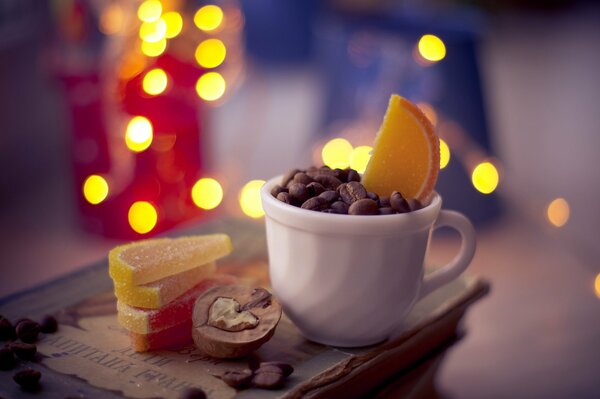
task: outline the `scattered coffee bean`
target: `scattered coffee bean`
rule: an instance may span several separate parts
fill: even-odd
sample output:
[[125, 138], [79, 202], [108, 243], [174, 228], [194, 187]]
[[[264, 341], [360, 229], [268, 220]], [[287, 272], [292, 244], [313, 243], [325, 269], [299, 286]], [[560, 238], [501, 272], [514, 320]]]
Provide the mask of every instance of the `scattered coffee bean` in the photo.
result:
[[363, 198], [365, 199], [360, 199], [356, 201], [349, 206], [348, 214], [353, 215], [374, 215], [378, 214], [378, 207], [376, 202], [367, 198]]
[[423, 208], [423, 206], [421, 202], [417, 199], [413, 198], [408, 201], [408, 206], [409, 204], [410, 211], [415, 211]]
[[287, 204], [293, 205], [294, 200], [292, 198], [288, 192], [282, 192], [278, 194], [276, 198], [280, 201], [281, 201]]
[[379, 197], [376, 193], [372, 192], [367, 192], [367, 198], [369, 198], [377, 202], [379, 201]]
[[16, 342], [15, 343], [11, 343], [8, 347], [13, 353], [15, 355], [19, 358], [25, 360], [33, 360], [37, 351], [37, 346], [34, 344], [22, 343]]
[[242, 371], [233, 370], [225, 371], [221, 378], [228, 385], [235, 388], [239, 389], [243, 389], [249, 385], [253, 378], [253, 373], [250, 369], [240, 370]]
[[310, 196], [312, 197], [317, 196], [324, 192], [325, 191], [325, 187], [319, 183], [315, 182], [311, 182], [306, 186]]
[[54, 333], [57, 331], [58, 327], [58, 323], [55, 317], [51, 316], [52, 315], [49, 315], [45, 316], [40, 324], [40, 331], [44, 333]]
[[294, 370], [293, 366], [287, 363], [274, 361], [270, 361], [272, 362], [264, 362], [260, 363], [260, 368], [271, 367], [271, 366], [279, 368], [284, 376], [285, 377], [287, 377], [292, 374]]
[[361, 178], [359, 173], [357, 171], [353, 169], [349, 169], [348, 172], [347, 178], [347, 182], [351, 182], [353, 181], [360, 182]]
[[386, 215], [395, 214], [396, 212], [393, 208], [389, 207], [382, 207], [378, 209], [379, 215]]
[[299, 169], [293, 169], [284, 175], [281, 182], [281, 186], [283, 187], [287, 187], [289, 182], [291, 182], [294, 177], [296, 173], [301, 172]]
[[332, 209], [335, 213], [342, 214], [348, 214], [349, 205], [342, 201], [337, 201], [331, 204], [331, 211]]
[[285, 384], [285, 378], [282, 372], [258, 372], [258, 369], [252, 380], [253, 385], [259, 388], [268, 389], [278, 389], [280, 388]]
[[5, 346], [5, 347], [1, 348], [0, 351], [0, 370], [9, 370], [13, 368], [16, 364], [16, 359], [13, 353], [9, 348]]
[[11, 322], [7, 319], [1, 316], [0, 317], [0, 340], [6, 341], [7, 340], [14, 340], [16, 339], [16, 335], [14, 327]]
[[353, 182], [346, 183], [339, 186], [338, 190], [337, 190], [342, 200], [349, 205], [359, 200], [363, 199], [367, 197], [367, 192], [363, 185], [359, 182], [351, 181]]
[[390, 202], [390, 198], [385, 196], [379, 198], [379, 203], [380, 207], [389, 207], [391, 206]]
[[328, 203], [324, 198], [320, 197], [312, 197], [304, 202], [301, 206], [301, 208], [311, 210], [321, 211], [327, 208], [329, 204]]
[[184, 391], [180, 397], [182, 399], [206, 399], [207, 397], [206, 393], [201, 389], [199, 388], [189, 388]]
[[15, 328], [17, 336], [20, 340], [26, 343], [34, 343], [37, 339], [38, 335], [40, 331], [40, 325], [36, 322], [29, 319], [24, 319], [19, 321]]
[[271, 192], [270, 192], [272, 196], [277, 197], [279, 193], [288, 191], [287, 188], [283, 187], [279, 185], [275, 185], [271, 190]]
[[38, 371], [29, 368], [18, 372], [13, 376], [13, 380], [18, 384], [25, 390], [34, 390], [38, 388], [40, 379], [42, 374]]
[[339, 197], [338, 193], [336, 191], [332, 190], [327, 190], [320, 194], [319, 197], [324, 199], [328, 202], [326, 203], [331, 203], [337, 201]]
[[291, 182], [288, 187], [289, 189], [289, 194], [293, 200], [301, 204], [305, 202], [309, 197], [309, 193], [305, 185], [301, 183]]
[[390, 203], [391, 207], [399, 213], [403, 213], [411, 211], [408, 203], [399, 192], [395, 191], [394, 191], [390, 197]]
[[294, 175], [293, 182], [300, 183], [306, 185], [307, 185], [313, 182], [313, 179], [303, 172], [299, 172]]

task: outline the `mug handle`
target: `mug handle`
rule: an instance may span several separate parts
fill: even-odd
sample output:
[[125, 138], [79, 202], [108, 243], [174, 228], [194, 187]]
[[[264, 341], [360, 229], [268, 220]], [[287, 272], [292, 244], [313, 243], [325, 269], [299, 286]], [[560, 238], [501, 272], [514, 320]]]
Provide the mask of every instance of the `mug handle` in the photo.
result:
[[458, 231], [461, 236], [461, 247], [458, 253], [449, 263], [442, 267], [425, 276], [421, 288], [419, 299], [457, 278], [469, 265], [474, 255], [476, 247], [476, 235], [474, 227], [467, 217], [460, 213], [454, 211], [442, 210], [433, 226], [434, 230], [444, 226], [450, 227]]

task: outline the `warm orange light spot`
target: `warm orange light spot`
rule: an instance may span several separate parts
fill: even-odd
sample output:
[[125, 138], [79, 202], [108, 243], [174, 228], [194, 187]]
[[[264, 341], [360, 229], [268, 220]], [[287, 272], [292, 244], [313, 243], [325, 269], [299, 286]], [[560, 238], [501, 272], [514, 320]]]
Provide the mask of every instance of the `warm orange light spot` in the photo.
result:
[[179, 13], [174, 11], [170, 11], [162, 15], [161, 19], [165, 20], [166, 28], [166, 32], [165, 36], [169, 39], [173, 38], [177, 36], [181, 33], [183, 26], [183, 21], [182, 17]]
[[223, 77], [219, 73], [215, 72], [208, 72], [201, 76], [198, 80], [196, 84], [196, 89], [198, 96], [202, 99], [206, 101], [215, 101], [222, 97], [225, 91], [226, 87], [226, 83]]
[[350, 167], [356, 170], [359, 174], [364, 172], [369, 161], [371, 156], [371, 151], [374, 149], [370, 146], [359, 146], [354, 148], [351, 154], [350, 159]]
[[159, 19], [153, 22], [143, 22], [139, 30], [139, 37], [144, 41], [153, 43], [158, 42], [165, 38], [166, 34], [166, 24], [163, 19]]
[[212, 38], [202, 41], [198, 46], [195, 53], [195, 57], [199, 65], [206, 68], [214, 68], [218, 66], [225, 60], [226, 54], [226, 48], [224, 44], [221, 40]]
[[472, 173], [472, 182], [475, 188], [480, 192], [484, 194], [489, 194], [493, 192], [497, 187], [499, 182], [499, 176], [498, 172], [496, 168], [492, 163], [488, 162], [482, 162], [476, 166]]
[[156, 57], [162, 54], [166, 50], [167, 44], [167, 40], [164, 38], [156, 42], [150, 42], [142, 41], [141, 50], [143, 54], [149, 57]]
[[154, 206], [148, 202], [144, 201], [138, 201], [131, 205], [128, 212], [128, 219], [130, 227], [136, 232], [140, 234], [145, 234], [153, 230], [157, 223], [158, 215]]
[[240, 205], [243, 212], [248, 216], [254, 218], [258, 218], [263, 217], [264, 213], [260, 196], [260, 190], [266, 181], [262, 180], [252, 180], [245, 185], [240, 192], [239, 199]]
[[600, 299], [600, 273], [596, 276], [594, 284], [596, 296]]
[[88, 202], [94, 205], [101, 203], [108, 195], [109, 191], [109, 187], [107, 182], [102, 176], [98, 175], [89, 175], [84, 182], [82, 189], [84, 197]]
[[151, 145], [153, 137], [153, 126], [147, 118], [140, 116], [136, 116], [131, 119], [126, 130], [125, 139], [127, 147], [132, 151], [139, 152], [146, 150]]
[[155, 68], [147, 72], [143, 79], [142, 84], [143, 89], [147, 94], [152, 95], [158, 95], [165, 91], [167, 87], [168, 83], [168, 79], [167, 75], [164, 70], [159, 68]]
[[139, 19], [144, 22], [152, 22], [156, 21], [160, 18], [162, 11], [162, 3], [158, 0], [146, 0], [140, 4], [137, 14]]
[[223, 198], [223, 190], [219, 182], [212, 178], [201, 178], [192, 186], [191, 194], [193, 202], [200, 208], [207, 210], [216, 208], [221, 202]]
[[444, 169], [448, 164], [450, 160], [450, 151], [449, 147], [446, 142], [442, 139], [439, 139], [440, 145], [440, 169]]
[[195, 13], [194, 18], [194, 22], [197, 27], [202, 30], [207, 32], [212, 31], [216, 29], [220, 26], [223, 21], [224, 16], [223, 12], [221, 8], [215, 5], [207, 5], [202, 7]]
[[121, 6], [117, 3], [113, 2], [106, 6], [102, 13], [100, 17], [99, 26], [101, 32], [107, 35], [110, 35], [118, 33], [123, 29], [124, 23], [124, 12]]
[[563, 198], [555, 198], [547, 207], [547, 217], [549, 222], [556, 227], [561, 227], [565, 225], [568, 221], [570, 214], [570, 208], [568, 202]]
[[441, 60], [445, 57], [446, 53], [446, 49], [445, 45], [442, 40], [438, 36], [427, 34], [422, 36], [418, 43], [418, 47], [419, 53], [424, 59], [429, 61], [436, 62]]
[[334, 138], [325, 144], [322, 150], [322, 157], [323, 163], [333, 169], [338, 168], [342, 169], [347, 168], [350, 164], [350, 159], [353, 151], [353, 147], [348, 140], [341, 138]]

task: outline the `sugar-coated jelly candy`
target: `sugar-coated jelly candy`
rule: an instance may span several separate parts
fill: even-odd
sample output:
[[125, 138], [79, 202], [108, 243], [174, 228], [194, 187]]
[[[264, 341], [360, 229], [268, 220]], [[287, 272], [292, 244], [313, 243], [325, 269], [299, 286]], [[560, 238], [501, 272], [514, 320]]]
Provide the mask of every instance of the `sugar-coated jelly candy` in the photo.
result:
[[129, 334], [132, 347], [137, 352], [144, 352], [152, 350], [165, 349], [175, 349], [183, 346], [192, 343], [192, 319], [190, 318], [183, 322], [163, 330], [146, 334], [140, 334], [130, 331]]

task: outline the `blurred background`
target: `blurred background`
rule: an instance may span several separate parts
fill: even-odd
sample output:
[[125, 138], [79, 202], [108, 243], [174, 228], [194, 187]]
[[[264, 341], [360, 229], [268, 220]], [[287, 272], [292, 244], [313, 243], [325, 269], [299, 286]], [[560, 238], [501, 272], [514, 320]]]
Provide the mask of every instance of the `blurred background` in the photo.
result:
[[[437, 187], [447, 207], [467, 214], [477, 226], [483, 244], [473, 271], [491, 279], [494, 287], [534, 287], [545, 295], [576, 291], [582, 298], [563, 311], [578, 307], [576, 324], [599, 326], [600, 269], [598, 265], [600, 221], [596, 200], [600, 194], [600, 167], [596, 154], [600, 145], [600, 7], [592, 1], [542, 0], [511, 1], [261, 0], [0, 0], [0, 248], [2, 255], [0, 297], [28, 288], [100, 259], [118, 242], [146, 237], [217, 218], [243, 219], [263, 223], [258, 191], [262, 182], [291, 168], [318, 164], [363, 170], [390, 94], [398, 93], [417, 103], [437, 128], [441, 146], [441, 170]], [[445, 382], [465, 371], [457, 366], [444, 373]], [[595, 348], [581, 364], [596, 363], [600, 355]], [[600, 339], [597, 329], [586, 329], [585, 339]], [[438, 259], [456, 249], [441, 243]], [[553, 304], [539, 300], [536, 310]], [[514, 285], [519, 277], [528, 284]], [[485, 262], [495, 258], [496, 268]], [[518, 273], [529, 269], [526, 279]]]

